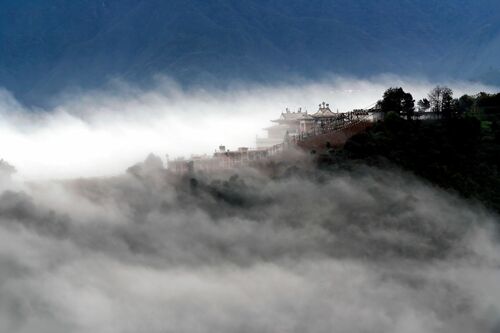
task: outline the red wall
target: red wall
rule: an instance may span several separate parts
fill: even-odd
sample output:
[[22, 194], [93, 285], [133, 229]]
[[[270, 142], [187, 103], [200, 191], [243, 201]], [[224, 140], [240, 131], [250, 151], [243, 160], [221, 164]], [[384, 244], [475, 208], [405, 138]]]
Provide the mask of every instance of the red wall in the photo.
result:
[[351, 137], [359, 133], [364, 131], [371, 126], [371, 122], [359, 122], [361, 123], [354, 124], [346, 128], [337, 131], [316, 136], [298, 142], [297, 145], [301, 148], [309, 151], [311, 150], [315, 150], [319, 152], [327, 150], [326, 144], [330, 141], [331, 146], [337, 148], [342, 147], [347, 141]]

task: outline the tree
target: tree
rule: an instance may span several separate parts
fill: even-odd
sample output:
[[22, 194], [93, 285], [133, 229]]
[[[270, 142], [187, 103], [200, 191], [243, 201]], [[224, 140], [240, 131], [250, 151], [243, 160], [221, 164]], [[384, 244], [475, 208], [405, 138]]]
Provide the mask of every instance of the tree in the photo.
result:
[[474, 98], [468, 95], [462, 95], [458, 100], [458, 111], [460, 115], [463, 115], [464, 114], [472, 111], [474, 104]]
[[427, 98], [423, 98], [417, 102], [419, 112], [426, 112], [430, 109], [431, 105], [428, 99]]
[[428, 95], [428, 97], [432, 111], [438, 113], [442, 117], [449, 118], [452, 114], [452, 110], [453, 92], [450, 88], [443, 86], [436, 86]]
[[451, 93], [445, 92], [443, 95], [442, 106], [442, 110], [441, 110], [443, 118], [445, 119], [449, 119], [453, 118], [456, 113], [457, 106], [457, 102], [452, 96], [452, 91]]
[[137, 177], [153, 176], [161, 173], [164, 168], [163, 162], [160, 157], [150, 153], [147, 157], [144, 162], [136, 164], [132, 166], [127, 169], [127, 173], [128, 173]]
[[394, 112], [399, 115], [404, 115], [409, 120], [413, 119], [414, 111], [414, 100], [411, 94], [406, 92], [400, 87], [396, 88], [390, 88], [385, 91], [382, 99], [377, 104], [378, 108], [385, 114], [390, 112]]
[[410, 93], [406, 93], [402, 103], [402, 111], [405, 116], [406, 116], [407, 120], [412, 120], [414, 116], [415, 112], [415, 101]]

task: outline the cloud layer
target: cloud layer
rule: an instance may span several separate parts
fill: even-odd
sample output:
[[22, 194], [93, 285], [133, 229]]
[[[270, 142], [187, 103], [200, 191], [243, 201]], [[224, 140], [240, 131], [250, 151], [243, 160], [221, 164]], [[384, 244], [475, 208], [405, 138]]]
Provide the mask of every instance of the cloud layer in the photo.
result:
[[[316, 104], [324, 100], [340, 111], [371, 106], [388, 86], [402, 86], [421, 99], [433, 85], [427, 82], [386, 76], [367, 80], [339, 78], [317, 83], [301, 82], [275, 87], [237, 85], [226, 91], [183, 90], [171, 82], [162, 82], [153, 91], [144, 91], [119, 83], [105, 91], [65, 95], [49, 110], [30, 110], [21, 105], [7, 92], [0, 93], [0, 157], [15, 165], [19, 172], [15, 181], [0, 180], [0, 332], [314, 332], [500, 332], [500, 304], [500, 267], [497, 216], [400, 172], [356, 166], [348, 171], [319, 171], [304, 164], [270, 177], [268, 170], [239, 170], [237, 174], [199, 175], [195, 178], [168, 175], [164, 170], [150, 169], [136, 176], [121, 172], [150, 152], [175, 156], [209, 152], [222, 143], [234, 147], [253, 145], [255, 134], [286, 107], [304, 107], [313, 112]], [[454, 83], [456, 95], [492, 90], [487, 87]]]
[[398, 172], [356, 167], [352, 171], [320, 172], [303, 166], [284, 176], [270, 178], [254, 170], [241, 171], [238, 176], [227, 174], [183, 178], [168, 176], [161, 170], [139, 178], [129, 175], [103, 179], [34, 183], [30, 185], [13, 184], [0, 195], [0, 331], [21, 332], [333, 332], [497, 332], [499, 328], [500, 296], [497, 286], [500, 276], [499, 245], [495, 230], [496, 217], [483, 210]]
[[[5, 159], [18, 168], [20, 178], [29, 179], [114, 175], [152, 151], [164, 159], [167, 153], [172, 157], [210, 153], [222, 143], [233, 149], [239, 146], [254, 146], [256, 134], [263, 135], [262, 128], [272, 125], [269, 120], [277, 118], [286, 107], [293, 109], [302, 107], [314, 113], [318, 103], [325, 101], [330, 103], [334, 110], [344, 111], [371, 106], [379, 99], [386, 88], [392, 86], [402, 86], [420, 99], [434, 86], [426, 80], [405, 79], [389, 76], [381, 76], [367, 80], [334, 77], [320, 82], [306, 82], [298, 80], [287, 85], [275, 86], [264, 86], [234, 85], [226, 90], [195, 89], [185, 90], [168, 80], [160, 81], [155, 89], [143, 91], [119, 82], [113, 84], [107, 90], [66, 94], [53, 103], [54, 107], [46, 110], [24, 108], [7, 91], [0, 92], [0, 158]], [[493, 91], [490, 87], [461, 83], [452, 83], [457, 95], [482, 91]]]

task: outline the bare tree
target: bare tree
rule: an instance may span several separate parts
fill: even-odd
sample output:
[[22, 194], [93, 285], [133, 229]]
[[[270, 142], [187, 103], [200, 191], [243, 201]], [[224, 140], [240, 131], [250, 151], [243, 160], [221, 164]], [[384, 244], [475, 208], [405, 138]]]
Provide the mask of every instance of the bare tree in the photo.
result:
[[431, 111], [438, 113], [441, 117], [443, 114], [443, 112], [447, 113], [451, 104], [450, 102], [453, 98], [453, 91], [449, 88], [445, 86], [437, 86], [428, 94], [428, 98], [430, 105]]

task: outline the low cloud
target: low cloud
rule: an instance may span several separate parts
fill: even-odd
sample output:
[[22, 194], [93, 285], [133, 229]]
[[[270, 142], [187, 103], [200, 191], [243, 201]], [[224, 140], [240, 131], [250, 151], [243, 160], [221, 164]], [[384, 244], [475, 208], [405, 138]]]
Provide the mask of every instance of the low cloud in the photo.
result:
[[500, 295], [497, 286], [500, 275], [496, 216], [400, 172], [358, 167], [350, 171], [322, 172], [304, 166], [285, 177], [270, 178], [254, 170], [240, 170], [239, 175], [225, 174], [188, 178], [168, 176], [161, 171], [152, 171], [139, 177], [128, 175], [97, 179], [34, 183], [4, 192], [0, 199], [0, 331], [17, 332], [274, 332], [497, 332], [499, 328]]
[[[345, 171], [319, 171], [302, 164], [273, 177], [254, 169], [184, 178], [167, 174], [158, 158], [150, 157], [145, 169], [139, 165], [124, 174], [124, 170], [150, 153], [173, 156], [208, 153], [221, 143], [232, 147], [253, 145], [255, 134], [286, 107], [312, 110], [323, 99], [341, 111], [371, 106], [388, 86], [402, 86], [420, 99], [435, 84], [387, 76], [364, 80], [346, 78], [269, 87], [240, 85], [225, 91], [183, 90], [171, 82], [160, 83], [155, 90], [143, 91], [121, 83], [107, 90], [62, 96], [51, 110], [30, 110], [19, 104], [7, 91], [0, 94], [0, 157], [17, 168], [16, 179], [0, 181], [0, 332], [314, 332], [500, 332], [500, 293], [497, 287], [500, 276], [498, 216], [400, 171], [357, 166]], [[457, 83], [449, 84], [457, 94], [491, 91], [489, 87]]]
[[[156, 153], [164, 159], [167, 153], [171, 158], [193, 154], [210, 154], [222, 143], [233, 149], [239, 146], [254, 146], [256, 134], [262, 135], [262, 128], [270, 125], [269, 120], [277, 118], [286, 107], [293, 109], [301, 107], [311, 112], [316, 111], [317, 104], [322, 101], [330, 102], [334, 110], [344, 111], [372, 106], [388, 86], [402, 86], [419, 98], [424, 96], [434, 84], [424, 80], [407, 79], [391, 76], [380, 76], [368, 80], [335, 77], [319, 82], [298, 81], [278, 86], [271, 86], [236, 84], [225, 90], [194, 88], [185, 90], [169, 80], [160, 81], [155, 89], [145, 91], [120, 82], [112, 84], [107, 90], [65, 94], [53, 103], [54, 107], [49, 109], [26, 109], [7, 92], [0, 92], [0, 156], [18, 168], [17, 177], [23, 179], [71, 178], [86, 176], [101, 176], [117, 174], [150, 152]], [[449, 85], [455, 89], [457, 95], [482, 91], [492, 91], [492, 87], [456, 82]]]

